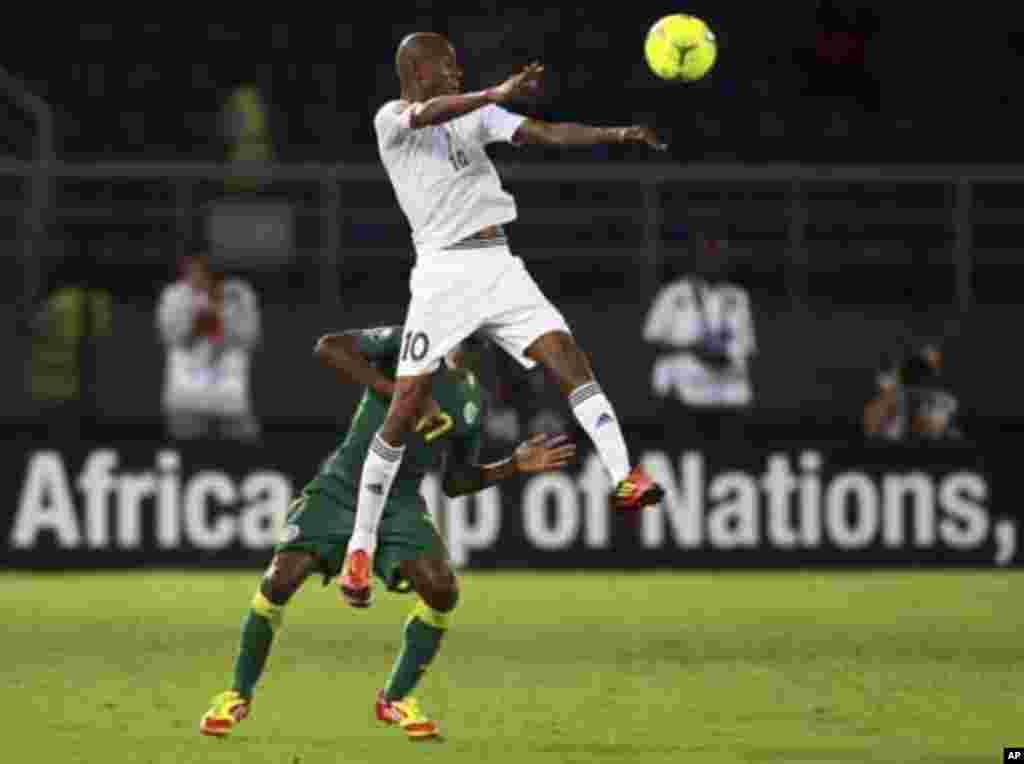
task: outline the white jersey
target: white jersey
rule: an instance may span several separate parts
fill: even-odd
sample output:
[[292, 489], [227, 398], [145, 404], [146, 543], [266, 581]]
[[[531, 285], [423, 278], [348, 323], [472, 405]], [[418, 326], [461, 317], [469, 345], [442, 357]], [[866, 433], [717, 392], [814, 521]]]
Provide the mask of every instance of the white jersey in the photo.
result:
[[485, 149], [488, 144], [500, 141], [509, 142], [525, 118], [492, 104], [439, 125], [413, 129], [409, 120], [419, 105], [396, 99], [379, 108], [374, 120], [381, 160], [389, 176], [399, 204], [411, 227], [413, 242], [418, 255], [439, 250], [464, 239], [487, 227], [507, 223], [517, 218], [515, 199], [502, 188], [500, 178]]

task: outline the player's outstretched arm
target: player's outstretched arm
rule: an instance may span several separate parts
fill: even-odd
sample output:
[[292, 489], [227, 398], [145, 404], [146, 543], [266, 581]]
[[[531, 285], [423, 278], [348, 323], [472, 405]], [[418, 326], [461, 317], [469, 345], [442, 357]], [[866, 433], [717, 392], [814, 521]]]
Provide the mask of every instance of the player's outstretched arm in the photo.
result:
[[394, 391], [394, 381], [379, 371], [360, 350], [357, 335], [350, 333], [337, 333], [322, 336], [315, 345], [314, 354], [321, 362], [335, 371], [341, 381], [365, 386], [374, 390], [382, 395], [390, 397]]
[[560, 469], [568, 465], [575, 458], [576, 448], [566, 435], [538, 434], [519, 445], [512, 456], [504, 460], [486, 465], [475, 464], [466, 459], [466, 455], [455, 450], [449, 457], [442, 480], [442, 487], [448, 498], [474, 493], [518, 474], [536, 473]]
[[410, 116], [410, 124], [414, 129], [441, 124], [490, 104], [506, 104], [533, 93], [537, 90], [544, 67], [536, 62], [528, 66], [499, 85], [483, 91], [465, 94], [437, 96], [423, 103], [411, 106], [414, 110]]
[[591, 126], [575, 123], [551, 123], [533, 119], [527, 119], [519, 127], [513, 137], [513, 143], [531, 144], [563, 147], [590, 146], [604, 144], [644, 144], [653, 149], [663, 151], [667, 148], [667, 144], [660, 140], [652, 128], [644, 125], [638, 125], [618, 127], [605, 127]]
[[[357, 330], [325, 335], [319, 339], [314, 349], [314, 355], [325, 365], [334, 370], [340, 382], [361, 385], [387, 398], [393, 396], [395, 385], [394, 380], [381, 372], [373, 362], [378, 356], [366, 354], [360, 347], [359, 337], [363, 332]], [[430, 432], [451, 423], [450, 419], [446, 420], [439, 406], [432, 396], [427, 395], [417, 415], [415, 429], [419, 432], [426, 432], [429, 441]], [[376, 344], [380, 359], [396, 357], [401, 337], [400, 332], [394, 335], [390, 334]]]

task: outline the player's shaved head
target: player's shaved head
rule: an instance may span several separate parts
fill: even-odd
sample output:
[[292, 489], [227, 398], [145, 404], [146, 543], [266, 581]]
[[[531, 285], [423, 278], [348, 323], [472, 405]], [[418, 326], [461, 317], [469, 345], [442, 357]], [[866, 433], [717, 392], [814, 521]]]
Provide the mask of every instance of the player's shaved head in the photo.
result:
[[451, 54], [452, 48], [448, 40], [438, 33], [419, 32], [408, 35], [400, 42], [396, 55], [396, 69], [403, 88], [415, 81], [417, 65], [424, 63], [434, 63]]

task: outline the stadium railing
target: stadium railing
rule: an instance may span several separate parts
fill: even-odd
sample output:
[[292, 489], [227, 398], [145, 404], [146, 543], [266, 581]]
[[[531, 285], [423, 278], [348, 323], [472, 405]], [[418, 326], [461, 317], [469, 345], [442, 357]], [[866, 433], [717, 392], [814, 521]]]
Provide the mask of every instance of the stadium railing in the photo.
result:
[[[748, 257], [753, 274], [795, 299], [845, 284], [861, 268], [873, 284], [876, 266], [884, 266], [896, 296], [912, 286], [936, 290], [932, 300], [966, 312], [975, 298], [977, 265], [1013, 265], [1023, 223], [1017, 207], [1024, 167], [846, 166], [559, 162], [543, 165], [499, 162], [499, 170], [521, 208], [515, 234], [536, 262], [557, 261], [569, 269], [572, 255], [587, 255], [586, 270], [595, 256], [627, 258], [654, 279], [658, 265], [691, 247], [696, 232], [728, 241], [733, 254]], [[225, 212], [249, 214], [250, 244], [228, 218], [225, 230], [253, 246], [251, 227], [262, 220], [262, 231], [279, 243], [247, 259], [251, 266], [298, 260], [312, 270], [322, 300], [338, 299], [340, 270], [360, 269], [361, 258], [409, 254], [408, 232], [381, 167], [370, 164], [232, 166], [212, 164], [158, 163], [153, 164], [34, 162], [0, 161], [0, 237], [13, 244], [40, 235], [37, 219], [46, 221], [44, 237], [69, 230], [125, 244], [133, 259], [169, 259], [210, 233], [211, 218]], [[29, 289], [33, 263], [21, 262], [24, 288]], [[37, 257], [37, 249], [12, 246], [22, 260]], [[920, 281], [921, 267], [931, 268], [928, 280]], [[37, 192], [48, 180], [51, 193]]]

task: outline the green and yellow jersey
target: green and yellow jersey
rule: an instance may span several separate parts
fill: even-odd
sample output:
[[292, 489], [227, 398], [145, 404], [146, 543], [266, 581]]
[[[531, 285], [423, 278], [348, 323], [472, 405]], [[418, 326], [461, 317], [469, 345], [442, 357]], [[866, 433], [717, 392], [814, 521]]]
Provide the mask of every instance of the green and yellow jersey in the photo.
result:
[[[418, 507], [419, 490], [424, 477], [429, 471], [439, 468], [444, 454], [450, 449], [457, 448], [459, 461], [477, 462], [482, 440], [483, 396], [476, 376], [465, 370], [451, 370], [443, 363], [434, 376], [431, 394], [445, 416], [445, 424], [431, 431], [410, 434], [400, 468], [389, 493], [389, 503], [412, 499], [414, 507]], [[371, 442], [383, 424], [391, 399], [368, 388], [363, 395], [343, 441], [330, 455], [317, 475], [306, 487], [304, 492], [320, 492], [348, 506], [356, 507], [361, 473]], [[359, 350], [386, 375], [393, 378], [397, 368], [402, 339], [401, 327], [381, 327], [357, 332]]]

